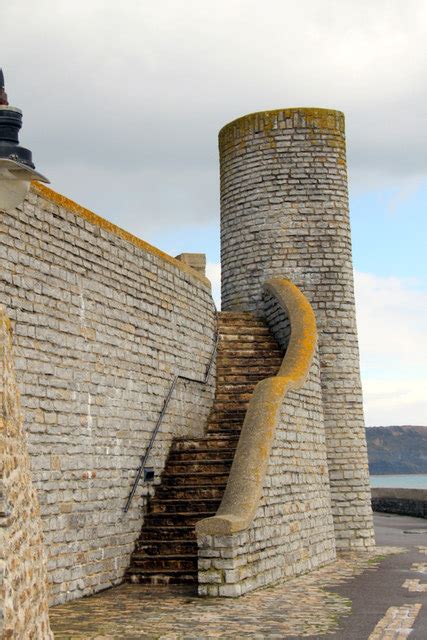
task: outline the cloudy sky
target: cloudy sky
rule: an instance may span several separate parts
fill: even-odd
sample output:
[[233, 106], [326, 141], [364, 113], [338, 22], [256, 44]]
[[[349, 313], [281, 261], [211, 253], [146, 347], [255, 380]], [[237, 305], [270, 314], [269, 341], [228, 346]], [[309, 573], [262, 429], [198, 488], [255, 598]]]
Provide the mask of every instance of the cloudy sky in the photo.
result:
[[32, 149], [37, 168], [51, 178], [53, 188], [174, 255], [184, 251], [206, 251], [215, 291], [219, 276], [219, 221], [217, 132], [226, 122], [251, 111], [293, 106], [314, 106], [341, 109], [346, 115], [356, 289], [367, 425], [427, 424], [427, 270], [426, 266], [427, 140], [427, 3], [423, 0], [262, 0], [158, 0], [128, 0], [122, 3], [110, 0], [0, 0], [1, 56], [10, 103], [24, 110], [22, 141]]

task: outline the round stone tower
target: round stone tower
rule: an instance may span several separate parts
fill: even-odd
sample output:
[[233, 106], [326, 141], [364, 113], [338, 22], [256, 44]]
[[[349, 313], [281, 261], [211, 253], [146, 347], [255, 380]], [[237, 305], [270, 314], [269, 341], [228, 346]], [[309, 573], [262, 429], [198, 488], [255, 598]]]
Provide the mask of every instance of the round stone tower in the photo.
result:
[[324, 413], [333, 514], [338, 549], [373, 545], [373, 531], [368, 467], [360, 377], [348, 204], [344, 117], [338, 110], [294, 108], [250, 114], [224, 126], [219, 135], [221, 178], [221, 226], [222, 310], [254, 311], [262, 315], [262, 284], [273, 275], [287, 277], [300, 287], [310, 300], [317, 316]]

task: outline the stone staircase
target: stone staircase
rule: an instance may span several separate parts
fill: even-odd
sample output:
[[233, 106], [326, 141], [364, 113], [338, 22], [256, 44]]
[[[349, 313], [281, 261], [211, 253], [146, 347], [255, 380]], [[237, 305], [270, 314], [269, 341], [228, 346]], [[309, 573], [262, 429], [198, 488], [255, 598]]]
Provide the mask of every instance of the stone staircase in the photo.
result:
[[205, 436], [200, 438], [174, 440], [162, 475], [161, 482], [155, 489], [155, 495], [150, 501], [142, 530], [131, 558], [131, 563], [126, 575], [127, 581], [156, 584], [197, 584], [197, 545], [195, 533], [195, 522], [215, 514], [223, 495], [248, 403], [257, 381], [276, 374], [284, 355], [264, 322], [251, 313], [220, 312], [218, 316], [218, 329], [220, 337], [217, 358], [217, 379], [215, 400]]

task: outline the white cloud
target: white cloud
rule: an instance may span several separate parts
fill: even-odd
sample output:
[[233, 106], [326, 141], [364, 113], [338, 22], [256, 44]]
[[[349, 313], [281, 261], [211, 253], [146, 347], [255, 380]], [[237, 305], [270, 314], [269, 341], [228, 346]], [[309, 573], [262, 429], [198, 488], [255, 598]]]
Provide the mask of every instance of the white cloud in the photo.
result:
[[397, 375], [401, 378], [407, 377], [412, 379], [415, 372], [426, 372], [427, 354], [427, 291], [423, 289], [412, 280], [393, 277], [381, 277], [374, 274], [355, 272], [355, 285], [357, 308], [358, 331], [361, 353], [362, 367], [366, 372], [382, 370]]
[[206, 275], [212, 284], [212, 295], [218, 310], [221, 308], [221, 267], [220, 263], [207, 263], [206, 270]]
[[[401, 3], [388, 1], [302, 0], [298, 3], [277, 0], [224, 0], [143, 2], [132, 0], [120, 4], [112, 0], [37, 0], [19, 0], [2, 5], [2, 57], [9, 98], [24, 110], [23, 142], [32, 148], [36, 162], [71, 199], [92, 190], [91, 206], [102, 215], [105, 200], [131, 220], [130, 230], [135, 231], [139, 221], [132, 200], [127, 204], [129, 174], [139, 174], [133, 187], [141, 199], [141, 214], [161, 227], [174, 224], [169, 199], [163, 196], [172, 183], [174, 197], [186, 203], [188, 219], [199, 220], [198, 198], [191, 199], [201, 183], [208, 203], [214, 202], [217, 192], [217, 130], [229, 120], [252, 111], [290, 106], [326, 106], [346, 111], [350, 170], [353, 184], [360, 188], [389, 181], [396, 186], [427, 172], [427, 129], [422, 126], [427, 101], [425, 35], [427, 4], [416, 0]], [[160, 214], [153, 216], [150, 205], [155, 201]], [[104, 172], [115, 178], [102, 181], [98, 176]], [[212, 207], [206, 214], [211, 221], [215, 213]]]
[[387, 379], [372, 379], [368, 378], [363, 380], [365, 417], [367, 426], [407, 425], [406, 424], [427, 426], [427, 378], [421, 379], [417, 378], [412, 380], [406, 379], [391, 380]]
[[355, 277], [358, 328], [366, 419], [367, 425], [408, 424], [427, 425], [427, 292], [414, 281], [393, 277], [381, 277], [373, 274], [356, 272]]
[[391, 216], [396, 215], [403, 207], [406, 204], [424, 188], [426, 187], [426, 176], [418, 176], [411, 179], [408, 179], [404, 185], [394, 190], [386, 205], [388, 213]]

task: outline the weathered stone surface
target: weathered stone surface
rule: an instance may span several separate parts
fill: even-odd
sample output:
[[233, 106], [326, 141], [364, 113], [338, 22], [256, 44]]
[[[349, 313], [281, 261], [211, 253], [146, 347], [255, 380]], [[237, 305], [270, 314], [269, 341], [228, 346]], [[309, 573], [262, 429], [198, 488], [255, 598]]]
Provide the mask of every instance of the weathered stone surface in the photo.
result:
[[[335, 540], [331, 508], [318, 359], [316, 353], [307, 382], [301, 390], [288, 392], [282, 407], [279, 423], [277, 427], [263, 489], [263, 498], [250, 527], [246, 530], [230, 536], [214, 536], [204, 535], [199, 538], [199, 594], [236, 597], [248, 591], [299, 575], [334, 560], [335, 556]], [[219, 583], [216, 591], [205, 589], [205, 583]], [[219, 552], [220, 558], [213, 556], [212, 551]]]
[[48, 613], [47, 578], [46, 560], [43, 545], [41, 520], [37, 497], [31, 478], [31, 469], [21, 412], [19, 395], [16, 383], [12, 350], [12, 338], [10, 322], [0, 306], [0, 510], [0, 636], [1, 640], [54, 639], [50, 629]]
[[199, 273], [204, 276], [206, 271], [206, 255], [202, 253], [183, 253], [176, 256], [176, 259], [186, 264]]
[[[208, 422], [205, 437], [197, 439], [178, 439], [172, 444], [161, 482], [149, 504], [141, 534], [137, 542], [126, 577], [132, 582], [143, 582], [153, 584], [196, 584], [198, 579], [207, 584], [221, 583], [221, 568], [233, 568], [233, 562], [227, 559], [227, 550], [203, 549], [209, 560], [198, 559], [195, 525], [211, 520], [222, 500], [231, 465], [236, 465], [235, 451], [241, 428], [253, 389], [267, 375], [274, 375], [282, 362], [282, 352], [270, 333], [266, 324], [252, 313], [222, 313], [218, 314], [217, 384], [214, 403]], [[244, 378], [244, 385], [235, 378]], [[247, 483], [251, 495], [252, 487]]]
[[318, 325], [322, 397], [329, 471], [337, 546], [341, 548], [368, 547], [374, 544], [367, 454], [365, 437], [353, 284], [353, 274], [348, 203], [344, 119], [341, 112], [321, 109], [286, 109], [245, 116], [227, 125], [220, 133], [221, 189], [221, 245], [223, 310], [262, 311], [262, 285], [273, 276], [288, 278], [306, 294], [314, 309]]
[[[207, 280], [188, 267], [103, 221], [53, 192], [45, 189], [32, 191], [21, 209], [1, 214], [0, 241], [0, 300], [6, 307], [15, 329], [17, 379], [21, 394], [35, 485], [40, 499], [53, 603], [61, 602], [120, 583], [141, 527], [150, 486], [141, 484], [127, 515], [122, 512], [139, 464], [173, 378], [178, 373], [202, 381], [214, 346], [215, 311]], [[215, 375], [214, 367], [206, 386], [193, 382], [178, 383], [148, 462], [158, 482], [173, 436], [202, 435], [213, 399]]]

